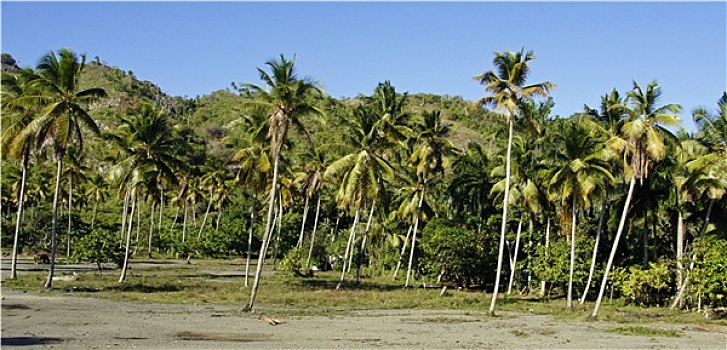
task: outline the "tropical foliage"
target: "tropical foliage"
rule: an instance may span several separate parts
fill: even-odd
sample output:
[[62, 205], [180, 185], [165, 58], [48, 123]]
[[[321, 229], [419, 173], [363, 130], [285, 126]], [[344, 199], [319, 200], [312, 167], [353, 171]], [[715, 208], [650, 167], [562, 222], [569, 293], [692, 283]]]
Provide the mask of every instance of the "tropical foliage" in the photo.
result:
[[128, 263], [134, 259], [179, 259], [243, 257], [246, 261], [243, 292], [251, 295], [245, 308], [252, 311], [263, 270], [271, 266], [303, 278], [327, 268], [340, 272], [339, 288], [359, 288], [363, 279], [384, 274], [402, 286], [450, 286], [489, 293], [491, 314], [500, 293], [528, 293], [544, 297], [564, 297], [564, 307], [572, 308], [576, 290], [581, 302], [595, 302], [594, 317], [606, 291], [626, 302], [647, 306], [714, 307], [727, 305], [725, 250], [727, 233], [727, 96], [705, 96], [706, 102], [717, 98], [717, 109], [699, 108], [692, 111], [695, 130], [678, 130], [680, 106], [660, 101], [661, 88], [655, 80], [644, 87], [635, 81], [629, 91], [611, 91], [602, 96], [600, 109], [586, 108], [569, 116], [552, 115], [554, 83], [528, 83], [535, 56], [531, 50], [497, 52], [486, 72], [474, 78], [484, 86], [484, 97], [474, 103], [457, 96], [400, 93], [390, 81], [379, 82], [370, 95], [336, 98], [327, 96], [318, 83], [297, 73], [296, 60], [280, 56], [258, 69], [261, 85], [245, 82], [195, 98], [167, 96], [160, 88], [97, 59], [87, 63], [85, 57], [66, 49], [44, 56], [34, 68], [13, 67], [2, 75], [2, 244], [13, 256], [13, 278], [17, 256], [47, 249], [52, 260], [45, 286], [51, 289], [55, 264], [73, 261], [93, 263], [103, 270], [118, 262], [121, 283], [126, 283]]

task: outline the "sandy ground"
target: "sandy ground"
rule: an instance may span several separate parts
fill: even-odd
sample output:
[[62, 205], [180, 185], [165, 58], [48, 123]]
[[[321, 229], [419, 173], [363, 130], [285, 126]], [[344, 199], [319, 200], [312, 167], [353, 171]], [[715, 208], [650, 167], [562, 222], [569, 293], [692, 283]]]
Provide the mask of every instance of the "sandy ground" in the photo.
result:
[[[127, 303], [71, 296], [51, 296], [2, 290], [2, 348], [35, 349], [320, 349], [419, 349], [424, 348], [447, 349], [637, 349], [727, 349], [727, 327], [717, 327], [650, 323], [644, 326], [676, 330], [684, 334], [679, 338], [657, 336], [623, 335], [606, 332], [610, 327], [623, 326], [606, 322], [572, 322], [554, 321], [551, 316], [505, 313], [493, 318], [462, 311], [380, 310], [357, 311], [335, 316], [275, 316], [289, 313], [260, 306], [255, 313], [242, 313], [238, 307], [227, 305], [180, 305]], [[272, 317], [284, 322], [274, 327], [260, 318]]]
[[[129, 303], [77, 297], [70, 293], [61, 296], [18, 292], [2, 288], [1, 349], [714, 349], [727, 350], [727, 326], [670, 325], [665, 323], [633, 324], [680, 332], [683, 336], [678, 338], [662, 336], [625, 335], [607, 332], [611, 328], [630, 325], [605, 322], [556, 321], [551, 316], [501, 312], [495, 318], [476, 312], [445, 310], [433, 311], [411, 310], [369, 310], [338, 313], [332, 316], [310, 316], [311, 312], [306, 313], [268, 308], [257, 304], [255, 313], [244, 313], [236, 305], [181, 305]], [[83, 271], [95, 269], [94, 265], [61, 265], [59, 271]], [[43, 270], [27, 261], [23, 261], [19, 268], [26, 271]], [[0, 278], [5, 278], [9, 272], [5, 260]], [[265, 320], [272, 318], [283, 322], [273, 327]]]

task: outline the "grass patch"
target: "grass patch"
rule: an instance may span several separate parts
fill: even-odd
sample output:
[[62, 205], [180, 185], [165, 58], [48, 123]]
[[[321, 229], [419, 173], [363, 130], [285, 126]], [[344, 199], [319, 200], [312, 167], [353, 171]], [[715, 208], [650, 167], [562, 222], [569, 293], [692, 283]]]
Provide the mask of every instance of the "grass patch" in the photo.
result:
[[[244, 287], [244, 259], [218, 260], [194, 260], [188, 265], [179, 260], [134, 260], [135, 263], [143, 262], [146, 266], [131, 265], [125, 283], [118, 283], [120, 270], [106, 270], [100, 275], [95, 271], [78, 272], [73, 281], [54, 281], [52, 290], [48, 291], [43, 286], [47, 271], [21, 271], [16, 280], [2, 281], [2, 288], [46, 294], [85, 296], [111, 300], [147, 303], [210, 304], [243, 306], [249, 301], [250, 287]], [[441, 288], [403, 288], [403, 281], [393, 281], [388, 277], [364, 277], [357, 286], [349, 275], [342, 289], [335, 290], [341, 272], [318, 272], [312, 277], [296, 277], [273, 271], [270, 265], [266, 265], [256, 301], [257, 307], [288, 315], [313, 316], [334, 316], [362, 310], [463, 310], [464, 318], [434, 317], [425, 322], [462, 322], [479, 319], [487, 313], [492, 295], [478, 290], [460, 291], [452, 290], [444, 296], [440, 296]], [[607, 302], [602, 307], [598, 320], [630, 324], [661, 322], [684, 324], [727, 325], [727, 320], [706, 320], [701, 314], [681, 311], [671, 311], [665, 308], [644, 308], [624, 305], [618, 301]], [[592, 303], [576, 304], [573, 311], [565, 310], [565, 299], [544, 299], [533, 296], [509, 296], [501, 294], [496, 313], [498, 317], [508, 317], [508, 313], [547, 315], [562, 321], [586, 321], [593, 307]], [[57, 272], [56, 276], [69, 275], [69, 272]]]
[[674, 330], [668, 330], [657, 328], [648, 327], [640, 326], [628, 326], [624, 327], [618, 327], [607, 329], [606, 332], [627, 335], [653, 336], [674, 337], [682, 337], [684, 333]]
[[423, 322], [436, 323], [457, 323], [476, 322], [480, 322], [480, 320], [472, 318], [457, 317], [441, 316], [434, 317], [426, 317], [422, 319]]
[[510, 330], [509, 333], [512, 334], [517, 337], [526, 337], [529, 335], [525, 332], [520, 330], [514, 329], [512, 330]]

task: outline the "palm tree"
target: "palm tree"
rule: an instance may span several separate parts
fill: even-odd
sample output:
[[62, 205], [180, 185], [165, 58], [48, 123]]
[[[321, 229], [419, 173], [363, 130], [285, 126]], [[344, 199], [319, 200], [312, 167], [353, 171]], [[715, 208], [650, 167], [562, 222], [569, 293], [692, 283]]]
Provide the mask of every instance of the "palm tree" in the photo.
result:
[[110, 180], [118, 185], [119, 193], [129, 193], [132, 206], [132, 210], [129, 220], [125, 257], [125, 261], [119, 282], [124, 282], [130, 246], [130, 233], [133, 216], [141, 191], [145, 190], [149, 198], [158, 198], [161, 202], [161, 193], [160, 188], [163, 181], [176, 184], [177, 178], [175, 171], [183, 170], [187, 168], [186, 164], [176, 156], [182, 147], [178, 139], [172, 131], [168, 123], [166, 114], [152, 105], [145, 103], [139, 106], [136, 110], [132, 110], [129, 116], [122, 118], [122, 124], [119, 128], [118, 134], [111, 137], [120, 151], [120, 157], [110, 171]]
[[35, 74], [31, 68], [11, 73], [2, 73], [2, 95], [3, 113], [2, 150], [1, 155], [10, 159], [20, 160], [21, 172], [20, 184], [17, 194], [17, 214], [11, 261], [11, 279], [17, 279], [17, 262], [18, 240], [21, 233], [21, 227], [24, 205], [26, 179], [30, 154], [34, 142], [33, 135], [23, 134], [23, 129], [40, 113], [38, 105], [28, 104], [13, 105], [15, 100], [28, 95], [32, 96], [35, 92], [30, 90], [29, 80]]
[[83, 127], [98, 135], [99, 130], [93, 119], [85, 109], [85, 105], [106, 96], [106, 92], [99, 88], [92, 88], [80, 91], [78, 83], [81, 73], [85, 66], [86, 54], [80, 56], [68, 49], [60, 49], [57, 56], [52, 52], [44, 56], [36, 66], [37, 74], [32, 77], [30, 83], [36, 86], [40, 92], [37, 96], [27, 96], [17, 100], [18, 104], [27, 105], [40, 102], [44, 107], [39, 116], [32, 121], [24, 130], [24, 136], [35, 135], [36, 145], [39, 149], [52, 143], [57, 164], [52, 216], [50, 269], [45, 284], [46, 288], [52, 288], [52, 280], [55, 268], [55, 257], [57, 249], [56, 235], [57, 221], [58, 195], [60, 191], [61, 172], [63, 165], [63, 159], [70, 144], [76, 142], [78, 149], [78, 154], [82, 153], [83, 145], [82, 131]]
[[[625, 119], [625, 113], [623, 100], [615, 88], [608, 94], [601, 97], [600, 111], [593, 109], [586, 105], [584, 107], [584, 114], [592, 118], [598, 123], [609, 136], [617, 135]], [[598, 226], [592, 256], [587, 282], [578, 304], [584, 304], [592, 283], [595, 271], [597, 255], [601, 237], [609, 209], [610, 193], [610, 186], [606, 183], [605, 194], [602, 200]], [[618, 165], [614, 157], [610, 165], [612, 175]]]
[[566, 207], [570, 207], [571, 215], [571, 248], [569, 278], [567, 297], [567, 309], [571, 310], [573, 306], [573, 279], [575, 263], [576, 225], [578, 209], [590, 207], [592, 196], [604, 190], [604, 184], [606, 180], [614, 182], [613, 176], [608, 169], [608, 161], [612, 157], [612, 153], [596, 133], [599, 127], [588, 119], [572, 120], [567, 123], [556, 141], [561, 153], [559, 157], [562, 163], [554, 172], [549, 183], [549, 188], [557, 193]]
[[[307, 115], [316, 114], [322, 114], [310, 99], [322, 95], [322, 91], [314, 83], [307, 79], [298, 77], [295, 67], [295, 57], [289, 61], [281, 53], [279, 61], [270, 60], [265, 63], [270, 69], [270, 73], [258, 68], [260, 78], [268, 87], [251, 84], [244, 85], [256, 96], [255, 102], [247, 103], [269, 108], [268, 130], [270, 139], [270, 151], [273, 162], [273, 175], [268, 207], [268, 213], [262, 248], [266, 246], [265, 242], [269, 240], [277, 189], [280, 154], [286, 141], [289, 127], [292, 124], [305, 131], [300, 118]], [[243, 308], [248, 311], [252, 311], [259, 284], [265, 252], [261, 249], [249, 303]]]
[[629, 118], [621, 128], [621, 135], [614, 136], [608, 142], [614, 149], [624, 154], [625, 177], [629, 180], [629, 187], [619, 225], [608, 260], [597, 299], [591, 317], [597, 317], [613, 262], [624, 227], [627, 214], [637, 178], [643, 185], [643, 180], [648, 177], [648, 171], [652, 161], [658, 161], [664, 158], [666, 154], [665, 138], [674, 139], [673, 134], [663, 126], [675, 126], [680, 122], [676, 114], [682, 109], [678, 104], [669, 104], [659, 107], [657, 103], [661, 95], [661, 90], [655, 80], [648, 85], [645, 92], [635, 81], [633, 89], [628, 92], [626, 101], [633, 106], [627, 110]]
[[353, 148], [348, 154], [333, 162], [327, 169], [324, 175], [324, 179], [336, 178], [339, 183], [336, 198], [340, 208], [351, 208], [355, 213], [344, 259], [344, 266], [337, 289], [342, 286], [346, 270], [346, 261], [349, 257], [350, 249], [354, 242], [355, 230], [362, 210], [368, 203], [370, 207], [369, 222], [366, 229], [370, 228], [370, 221], [376, 205], [377, 198], [383, 190], [382, 179], [394, 180], [394, 171], [390, 164], [379, 154], [376, 146], [380, 136], [376, 127], [376, 123], [379, 119], [374, 112], [363, 106], [358, 106], [354, 111], [353, 121], [350, 126], [351, 133], [347, 134], [348, 143]]
[[252, 204], [250, 208], [250, 219], [246, 259], [245, 278], [245, 287], [248, 287], [248, 279], [249, 275], [253, 233], [256, 212], [255, 205], [258, 200], [258, 194], [264, 193], [268, 175], [271, 169], [269, 157], [269, 148], [264, 145], [268, 133], [266, 121], [263, 114], [252, 114], [245, 117], [245, 129], [242, 133], [247, 136], [242, 139], [244, 145], [232, 156], [232, 163], [236, 164], [237, 169], [237, 174], [235, 178], [235, 182], [244, 185], [252, 198]]
[[[677, 177], [677, 183], [682, 198], [695, 200], [705, 196], [709, 202], [706, 215], [699, 237], [703, 238], [709, 224], [711, 212], [715, 202], [724, 196], [727, 191], [727, 141], [727, 93], [724, 93], [718, 102], [717, 114], [713, 115], [703, 108], [698, 108], [692, 111], [693, 119], [700, 129], [696, 140], [687, 140], [682, 142], [683, 146], [680, 153], [687, 159], [681, 159], [683, 176]], [[678, 292], [671, 305], [672, 309], [681, 302], [690, 277], [682, 278], [682, 259], [678, 257]], [[680, 210], [678, 220], [677, 248], [677, 254], [682, 254], [684, 236], [682, 218]], [[690, 272], [694, 267], [696, 256], [694, 247], [689, 268]], [[685, 142], [689, 146], [684, 148]]]
[[464, 217], [469, 213], [483, 217], [491, 205], [489, 195], [492, 189], [492, 180], [487, 176], [482, 175], [489, 173], [491, 169], [491, 161], [480, 145], [472, 142], [467, 145], [464, 153], [455, 159], [452, 164], [452, 169], [453, 178], [446, 191], [449, 205], [456, 215]]
[[450, 164], [450, 157], [455, 154], [455, 148], [451, 141], [445, 138], [449, 135], [449, 127], [441, 124], [441, 114], [438, 110], [433, 112], [425, 113], [423, 122], [415, 127], [417, 133], [416, 140], [417, 145], [409, 159], [409, 164], [415, 168], [420, 190], [416, 212], [414, 215], [414, 223], [411, 250], [407, 272], [405, 287], [408, 287], [411, 275], [414, 254], [416, 242], [416, 236], [420, 218], [420, 213], [427, 187], [432, 177], [443, 173]]
[[313, 230], [311, 234], [309, 252], [306, 264], [306, 269], [310, 268], [310, 261], [314, 245], [320, 212], [321, 202], [321, 192], [323, 185], [323, 175], [327, 167], [330, 162], [326, 158], [325, 153], [315, 148], [309, 148], [304, 155], [306, 160], [303, 171], [299, 172], [295, 182], [299, 182], [305, 198], [303, 221], [297, 247], [302, 247], [302, 243], [305, 225], [307, 217], [310, 198], [316, 197], [316, 211]]
[[488, 314], [494, 314], [496, 302], [499, 291], [499, 286], [502, 269], [502, 264], [508, 209], [508, 203], [510, 184], [511, 153], [514, 121], [519, 115], [519, 104], [523, 97], [530, 96], [546, 96], [549, 91], [555, 88], [554, 84], [547, 82], [530, 85], [524, 85], [530, 70], [528, 62], [535, 58], [532, 51], [525, 52], [523, 48], [520, 52], [505, 51], [504, 53], [496, 52], [493, 61], [496, 71], [488, 71], [481, 75], [475, 76], [474, 79], [479, 81], [491, 95], [484, 97], [477, 102], [480, 105], [490, 105], [503, 112], [509, 126], [506, 162], [505, 191], [503, 201], [503, 216], [501, 228], [498, 258], [498, 265], [492, 299]]
[[209, 190], [209, 194], [208, 199], [208, 203], [202, 223], [198, 235], [198, 239], [200, 238], [205, 226], [210, 211], [220, 191], [224, 187], [226, 172], [227, 170], [211, 158], [208, 158], [204, 175], [201, 177], [200, 186]]

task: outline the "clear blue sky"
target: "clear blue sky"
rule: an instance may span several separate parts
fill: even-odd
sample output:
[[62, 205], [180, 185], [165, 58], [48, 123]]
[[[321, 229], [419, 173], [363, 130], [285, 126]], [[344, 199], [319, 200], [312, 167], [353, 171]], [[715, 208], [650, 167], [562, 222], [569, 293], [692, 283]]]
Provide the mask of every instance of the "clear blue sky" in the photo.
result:
[[330, 95], [337, 97], [371, 94], [377, 83], [389, 79], [398, 91], [459, 95], [472, 101], [484, 95], [484, 90], [472, 77], [492, 68], [493, 52], [525, 48], [536, 53], [529, 82], [551, 81], [559, 87], [552, 93], [556, 103], [555, 114], [566, 116], [581, 110], [584, 103], [598, 108], [600, 97], [614, 88], [625, 93], [636, 79], [643, 87], [656, 78], [664, 92], [661, 103], [682, 103], [684, 126], [692, 128], [690, 110], [699, 105], [713, 110], [727, 83], [727, 2], [714, 2], [406, 2], [14, 2], [2, 1], [2, 51], [12, 54], [22, 67], [34, 66], [43, 54], [64, 47], [87, 54], [89, 60], [97, 56], [110, 65], [133, 71], [138, 78], [155, 82], [168, 94], [192, 97], [228, 87], [232, 81], [259, 83], [257, 71], [268, 59], [296, 54], [299, 73], [319, 81]]

